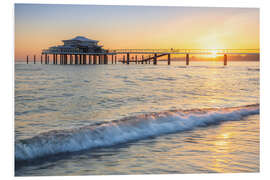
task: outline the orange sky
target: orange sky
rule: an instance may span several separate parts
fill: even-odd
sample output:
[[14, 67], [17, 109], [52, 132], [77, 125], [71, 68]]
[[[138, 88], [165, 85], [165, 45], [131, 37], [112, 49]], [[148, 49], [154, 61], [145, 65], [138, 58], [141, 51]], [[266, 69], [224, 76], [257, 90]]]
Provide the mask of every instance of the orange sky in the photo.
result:
[[229, 48], [234, 49], [255, 48], [259, 48], [259, 8], [206, 8], [172, 7], [123, 6], [104, 6], [82, 5], [51, 5], [29, 4], [15, 4], [15, 60], [24, 60], [27, 55], [40, 55], [42, 49], [52, 46], [62, 44], [61, 40], [65, 39], [69, 39], [79, 35], [100, 41], [104, 48], [114, 49], [115, 48], [198, 48]]

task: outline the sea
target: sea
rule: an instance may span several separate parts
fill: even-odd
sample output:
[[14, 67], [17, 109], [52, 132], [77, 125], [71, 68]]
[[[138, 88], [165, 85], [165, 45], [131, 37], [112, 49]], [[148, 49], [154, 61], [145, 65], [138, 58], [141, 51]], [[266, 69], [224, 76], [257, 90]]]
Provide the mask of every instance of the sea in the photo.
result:
[[16, 62], [14, 69], [15, 90], [14, 141], [14, 150], [15, 176], [58, 176], [81, 175], [111, 175], [156, 174], [217, 173], [229, 173], [260, 172], [260, 123], [259, 119], [260, 105], [259, 99], [260, 79], [260, 67], [259, 62], [229, 61], [226, 67], [221, 61], [195, 62], [191, 61], [188, 67], [184, 61], [172, 61], [171, 65], [158, 61], [158, 65], [148, 64], [137, 64], [79, 65], [26, 64], [25, 62]]

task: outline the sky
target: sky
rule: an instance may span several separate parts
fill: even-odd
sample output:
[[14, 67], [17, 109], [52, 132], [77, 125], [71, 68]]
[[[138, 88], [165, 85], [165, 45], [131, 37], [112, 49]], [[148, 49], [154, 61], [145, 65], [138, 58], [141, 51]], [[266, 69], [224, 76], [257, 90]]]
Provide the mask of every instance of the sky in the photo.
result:
[[259, 35], [259, 8], [249, 8], [183, 7], [171, 7], [137, 6], [81, 5], [31, 4], [15, 4], [15, 60], [22, 60], [27, 58], [25, 56], [40, 55], [42, 50], [55, 45], [61, 45], [63, 40], [74, 38], [76, 36], [84, 36], [95, 40], [99, 40], [101, 45], [106, 49], [135, 48], [160, 48], [203, 49], [255, 49], [260, 48]]

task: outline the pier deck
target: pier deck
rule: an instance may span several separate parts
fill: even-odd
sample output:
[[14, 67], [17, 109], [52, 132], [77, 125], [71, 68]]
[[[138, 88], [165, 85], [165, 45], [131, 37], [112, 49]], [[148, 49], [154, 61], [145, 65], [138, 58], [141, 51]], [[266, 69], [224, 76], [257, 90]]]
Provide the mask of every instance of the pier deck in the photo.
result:
[[[105, 52], [99, 53], [92, 52], [74, 51], [58, 51], [42, 50], [40, 61], [43, 65], [43, 57], [45, 55], [44, 64], [50, 64], [50, 55], [52, 58], [52, 64], [109, 64], [109, 55], [110, 57], [111, 64], [115, 64], [118, 62], [125, 64], [129, 64], [133, 62], [137, 64], [142, 64], [146, 63], [150, 64], [152, 61], [155, 66], [158, 62], [158, 58], [163, 56], [167, 56], [168, 65], [172, 64], [171, 63], [171, 55], [185, 55], [186, 65], [189, 65], [190, 58], [188, 57], [191, 55], [212, 55], [210, 54], [219, 55], [224, 55], [223, 62], [224, 60], [224, 65], [227, 65], [228, 55], [256, 55], [260, 54], [260, 49], [176, 49], [170, 48], [172, 49], [110, 49]], [[34, 62], [36, 65], [36, 55], [34, 55]], [[29, 58], [27, 55], [27, 65], [29, 62]], [[149, 57], [144, 58], [144, 55]], [[57, 61], [59, 56], [59, 62]], [[140, 58], [137, 57], [140, 55]]]

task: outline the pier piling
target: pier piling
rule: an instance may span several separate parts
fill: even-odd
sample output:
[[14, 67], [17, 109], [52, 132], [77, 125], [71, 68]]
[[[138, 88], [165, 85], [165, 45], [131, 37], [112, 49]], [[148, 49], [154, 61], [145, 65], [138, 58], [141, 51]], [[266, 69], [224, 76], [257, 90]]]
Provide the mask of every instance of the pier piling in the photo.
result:
[[76, 66], [78, 63], [78, 56], [79, 55], [75, 54], [75, 62]]
[[27, 65], [29, 60], [28, 56], [27, 55]]
[[168, 54], [168, 65], [172, 64], [171, 63], [171, 56], [170, 55], [172, 54]]
[[157, 54], [155, 53], [154, 55], [154, 59], [153, 64], [156, 65], [157, 65]]
[[53, 54], [53, 64], [55, 64], [55, 54]]
[[97, 64], [97, 56], [95, 55], [93, 55], [94, 60], [93, 58], [93, 64]]
[[227, 54], [224, 54], [224, 66], [228, 65], [227, 64]]
[[36, 64], [36, 56], [34, 54], [34, 64]]
[[72, 66], [73, 62], [73, 57], [71, 53], [70, 55], [70, 63]]
[[92, 57], [93, 56], [89, 55], [88, 60], [88, 64], [92, 64]]
[[47, 57], [48, 57], [46, 53], [45, 56], [45, 64], [49, 63], [47, 61]]
[[129, 64], [130, 58], [130, 54], [128, 52], [127, 54], [127, 64]]
[[123, 56], [123, 58], [122, 63], [125, 64], [125, 56]]
[[189, 65], [189, 54], [186, 54], [186, 65]]

